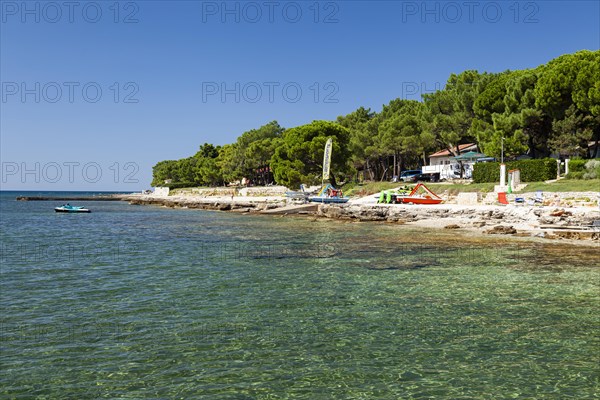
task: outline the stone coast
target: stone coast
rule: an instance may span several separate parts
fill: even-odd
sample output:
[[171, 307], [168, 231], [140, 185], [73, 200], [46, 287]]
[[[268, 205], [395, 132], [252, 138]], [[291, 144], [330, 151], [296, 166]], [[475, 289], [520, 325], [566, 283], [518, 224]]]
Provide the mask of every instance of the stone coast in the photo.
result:
[[456, 204], [422, 205], [376, 204], [370, 195], [368, 202], [363, 199], [354, 199], [345, 204], [321, 204], [310, 207], [290, 204], [286, 198], [279, 196], [201, 196], [191, 194], [183, 196], [167, 196], [133, 195], [122, 196], [121, 199], [135, 205], [151, 205], [175, 208], [227, 211], [245, 213], [290, 215], [301, 214], [319, 218], [360, 222], [379, 222], [409, 225], [434, 229], [461, 229], [487, 234], [507, 234], [519, 236], [533, 236], [551, 239], [569, 239], [591, 241], [590, 244], [600, 244], [600, 226], [595, 226], [600, 220], [600, 212], [597, 207], [570, 207], [515, 205], [500, 206], [496, 205], [460, 205]]

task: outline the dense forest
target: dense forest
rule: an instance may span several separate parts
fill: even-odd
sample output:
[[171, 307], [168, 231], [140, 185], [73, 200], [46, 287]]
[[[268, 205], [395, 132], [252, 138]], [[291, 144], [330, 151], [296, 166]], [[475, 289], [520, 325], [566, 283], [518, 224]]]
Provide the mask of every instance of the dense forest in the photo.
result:
[[534, 69], [489, 73], [470, 70], [451, 75], [443, 89], [422, 96], [422, 101], [397, 99], [391, 101], [378, 112], [362, 107], [333, 121], [318, 121], [288, 129], [282, 127], [275, 121], [243, 133], [234, 143], [220, 146], [204, 143], [193, 157], [158, 162], [153, 169], [153, 186], [162, 186], [167, 181], [171, 187], [216, 185], [245, 180], [258, 185], [275, 183], [297, 188], [300, 183], [315, 183], [320, 181], [324, 145], [328, 137], [333, 137], [332, 180], [346, 180], [354, 178], [369, 180], [387, 179], [403, 170], [426, 164], [428, 154], [445, 148], [457, 156], [458, 144], [477, 143], [481, 151], [489, 156], [499, 158], [504, 137], [504, 156], [509, 159], [525, 154], [533, 158], [543, 158], [553, 154], [584, 158], [600, 157], [600, 51], [583, 50], [573, 54], [564, 55]]

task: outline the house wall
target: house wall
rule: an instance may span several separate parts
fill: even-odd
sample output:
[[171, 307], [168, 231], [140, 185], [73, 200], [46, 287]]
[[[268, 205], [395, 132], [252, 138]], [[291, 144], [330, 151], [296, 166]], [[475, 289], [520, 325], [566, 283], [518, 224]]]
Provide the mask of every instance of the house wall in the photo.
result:
[[440, 156], [438, 157], [431, 157], [430, 160], [430, 165], [445, 165], [450, 164], [453, 162], [450, 160], [450, 156]]

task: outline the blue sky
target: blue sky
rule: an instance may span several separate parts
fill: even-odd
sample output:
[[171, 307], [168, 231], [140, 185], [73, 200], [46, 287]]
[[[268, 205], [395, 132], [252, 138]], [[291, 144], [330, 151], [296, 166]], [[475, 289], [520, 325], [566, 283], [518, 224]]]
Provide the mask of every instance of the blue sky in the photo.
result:
[[0, 103], [0, 149], [3, 190], [137, 190], [149, 187], [151, 168], [157, 161], [191, 156], [201, 143], [228, 144], [242, 133], [276, 119], [283, 127], [292, 127], [320, 119], [332, 120], [363, 105], [379, 111], [382, 105], [397, 97], [419, 99], [421, 94], [442, 87], [450, 74], [469, 69], [492, 72], [535, 67], [560, 55], [584, 49], [600, 49], [600, 3], [596, 1], [462, 2], [380, 1], [302, 1], [212, 2], [192, 1], [74, 2], [70, 7], [61, 2], [17, 2], [1, 0], [0, 77], [2, 88]]

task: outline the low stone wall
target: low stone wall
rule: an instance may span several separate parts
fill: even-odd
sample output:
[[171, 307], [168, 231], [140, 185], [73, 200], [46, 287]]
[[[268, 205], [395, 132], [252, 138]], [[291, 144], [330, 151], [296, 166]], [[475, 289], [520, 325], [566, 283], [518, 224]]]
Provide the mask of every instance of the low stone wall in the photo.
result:
[[195, 188], [175, 189], [171, 191], [171, 196], [194, 196], [198, 197], [221, 196], [226, 196], [237, 195], [237, 189], [233, 187], [214, 187], [210, 188]]
[[239, 190], [239, 196], [260, 196], [264, 197], [279, 196], [284, 196], [289, 189], [283, 186], [259, 186], [257, 187], [249, 187], [243, 188]]
[[241, 211], [246, 212], [267, 210], [286, 206], [285, 200], [275, 201], [254, 201], [251, 199], [242, 199], [238, 198], [232, 201], [223, 198], [216, 200], [191, 198], [179, 197], [161, 197], [131, 196], [125, 196], [121, 199], [127, 201], [133, 205], [154, 205], [175, 208], [183, 208], [226, 211]]
[[193, 188], [178, 189], [174, 189], [171, 193], [172, 196], [184, 196], [207, 197], [212, 197], [216, 196], [223, 197], [237, 196], [246, 197], [271, 197], [284, 196], [286, 191], [289, 189], [283, 186], [258, 186], [256, 187], [246, 187], [242, 188], [232, 187]]
[[170, 191], [169, 187], [155, 187], [154, 191], [152, 194], [155, 196], [165, 197], [169, 195]]
[[457, 195], [456, 199], [456, 203], [462, 205], [477, 205], [480, 200], [481, 196], [482, 195], [478, 192], [462, 192]]

